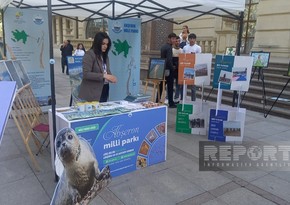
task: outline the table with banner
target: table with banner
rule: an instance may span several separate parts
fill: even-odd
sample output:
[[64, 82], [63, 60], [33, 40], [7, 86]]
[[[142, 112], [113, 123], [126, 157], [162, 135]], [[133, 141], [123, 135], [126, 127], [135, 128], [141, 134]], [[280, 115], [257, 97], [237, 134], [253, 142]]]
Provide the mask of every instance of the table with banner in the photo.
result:
[[[97, 117], [74, 119], [68, 117], [67, 113], [73, 112], [67, 108], [59, 108], [56, 112], [56, 129], [57, 133], [61, 129], [67, 127], [73, 128], [78, 136], [87, 140], [92, 147], [97, 159], [100, 170], [108, 164], [110, 167], [112, 177], [128, 173], [132, 171], [165, 161], [166, 159], [167, 133], [167, 106], [158, 106], [158, 107], [138, 109], [128, 112]], [[53, 168], [54, 166], [54, 146], [51, 146], [52, 160]], [[49, 114], [49, 122], [52, 123], [52, 114], [50, 109]], [[53, 144], [53, 137], [51, 133], [50, 139]]]

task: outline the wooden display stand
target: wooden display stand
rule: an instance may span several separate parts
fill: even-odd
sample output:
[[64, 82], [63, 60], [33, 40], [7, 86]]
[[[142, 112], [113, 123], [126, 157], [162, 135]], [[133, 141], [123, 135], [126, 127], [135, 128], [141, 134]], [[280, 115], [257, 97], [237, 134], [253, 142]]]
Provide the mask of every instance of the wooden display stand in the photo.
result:
[[[144, 94], [146, 94], [148, 86], [148, 83], [152, 83], [153, 85], [153, 89], [151, 97], [151, 101], [154, 102], [155, 102], [156, 98], [156, 94], [157, 94], [157, 98], [159, 103], [164, 104], [165, 100], [165, 95], [166, 97], [165, 90], [165, 84], [166, 80], [165, 79], [161, 80], [155, 79], [145, 79], [145, 83]], [[163, 87], [162, 85], [162, 97], [161, 95], [160, 97], [159, 86], [162, 82]]]
[[[49, 138], [48, 139], [49, 133], [49, 127], [46, 119], [45, 119], [41, 109], [35, 97], [29, 84], [18, 90], [12, 108], [11, 112], [11, 116], [13, 119], [19, 131], [21, 137], [25, 145], [27, 150], [36, 170], [40, 170], [40, 167], [36, 160], [32, 151], [30, 141], [32, 139], [38, 150], [36, 154], [37, 156], [43, 146]], [[39, 140], [36, 132], [39, 132], [41, 136], [44, 140]]]

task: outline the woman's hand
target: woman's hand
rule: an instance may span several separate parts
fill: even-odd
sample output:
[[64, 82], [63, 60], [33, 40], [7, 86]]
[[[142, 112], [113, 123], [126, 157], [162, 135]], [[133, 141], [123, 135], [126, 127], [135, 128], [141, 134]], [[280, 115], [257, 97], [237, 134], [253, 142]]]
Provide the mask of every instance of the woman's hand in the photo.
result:
[[104, 78], [110, 82], [111, 83], [116, 83], [117, 82], [117, 78], [113, 75], [108, 74], [104, 74]]

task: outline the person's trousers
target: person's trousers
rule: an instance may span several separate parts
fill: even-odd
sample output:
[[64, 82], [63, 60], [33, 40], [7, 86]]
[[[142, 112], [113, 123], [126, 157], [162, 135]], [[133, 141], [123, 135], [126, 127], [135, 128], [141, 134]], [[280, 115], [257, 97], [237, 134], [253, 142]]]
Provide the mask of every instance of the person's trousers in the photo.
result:
[[[67, 62], [67, 61], [66, 57], [62, 57], [61, 60], [62, 69], [62, 73], [64, 73], [65, 69], [65, 67], [67, 67]], [[67, 68], [66, 69], [66, 74], [68, 74], [68, 68]]]
[[[174, 73], [170, 72], [170, 75], [166, 77], [165, 77], [167, 88], [168, 103], [169, 105], [170, 106], [175, 104], [173, 100], [173, 93], [174, 81], [173, 74]], [[160, 98], [162, 95], [163, 85], [164, 84], [160, 83], [159, 88]], [[158, 102], [158, 96], [156, 99], [156, 102]]]
[[103, 87], [100, 99], [99, 103], [100, 102], [107, 102], [108, 101], [109, 93], [109, 84], [104, 84]]

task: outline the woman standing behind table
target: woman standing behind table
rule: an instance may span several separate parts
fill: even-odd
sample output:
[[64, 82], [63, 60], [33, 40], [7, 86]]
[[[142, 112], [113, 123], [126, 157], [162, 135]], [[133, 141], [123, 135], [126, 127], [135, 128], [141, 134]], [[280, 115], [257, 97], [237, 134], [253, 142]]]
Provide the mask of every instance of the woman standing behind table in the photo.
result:
[[79, 97], [83, 100], [88, 101], [92, 101], [107, 102], [109, 95], [109, 83], [117, 83], [117, 78], [111, 73], [110, 68], [108, 55], [111, 45], [111, 41], [107, 33], [103, 32], [98, 32], [94, 38], [93, 44], [90, 50], [88, 50], [84, 56], [83, 61], [83, 78], [80, 86]]
[[83, 44], [82, 43], [78, 43], [77, 46], [77, 47], [74, 53], [74, 56], [84, 56], [85, 54], [85, 49]]

